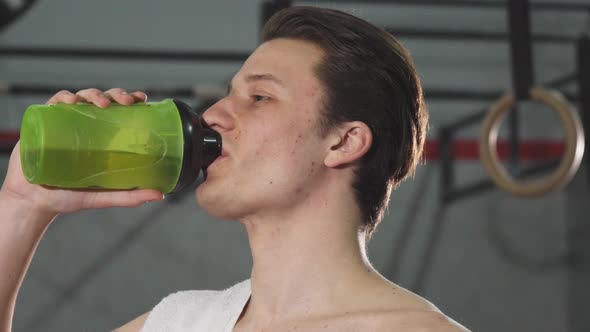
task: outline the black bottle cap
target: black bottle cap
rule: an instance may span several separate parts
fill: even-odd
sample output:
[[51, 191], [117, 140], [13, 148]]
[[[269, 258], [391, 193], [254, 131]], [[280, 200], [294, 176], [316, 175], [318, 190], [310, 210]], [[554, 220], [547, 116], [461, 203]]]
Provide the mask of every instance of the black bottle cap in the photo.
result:
[[184, 142], [183, 160], [180, 175], [178, 180], [176, 186], [171, 193], [176, 193], [182, 191], [195, 182], [198, 177], [200, 169], [202, 169], [206, 178], [206, 169], [221, 153], [222, 142], [219, 134], [206, 126], [200, 118], [186, 103], [174, 99], [173, 101], [180, 115], [183, 130]]

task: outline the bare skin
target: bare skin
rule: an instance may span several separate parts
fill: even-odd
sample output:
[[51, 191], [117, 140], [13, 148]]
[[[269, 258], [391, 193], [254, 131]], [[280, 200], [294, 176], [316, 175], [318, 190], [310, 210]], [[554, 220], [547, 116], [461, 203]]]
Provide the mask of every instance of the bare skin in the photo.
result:
[[[195, 196], [200, 206], [213, 216], [225, 220], [239, 220], [247, 229], [253, 260], [251, 279], [252, 295], [233, 331], [466, 331], [425, 300], [386, 280], [370, 264], [366, 256], [364, 234], [358, 231], [362, 219], [350, 186], [356, 162], [368, 151], [372, 143], [372, 134], [363, 122], [348, 122], [320, 138], [316, 127], [323, 87], [313, 73], [313, 66], [323, 58], [323, 51], [314, 45], [303, 41], [278, 39], [263, 44], [253, 53], [233, 79], [230, 93], [207, 111], [202, 117], [223, 139], [224, 155], [208, 168], [208, 180], [197, 188]], [[20, 282], [2, 282], [0, 292], [3, 306], [6, 299], [14, 300], [32, 254], [45, 229], [57, 215], [82, 209], [112, 206], [135, 206], [147, 200], [161, 198], [160, 193], [147, 191], [128, 192], [117, 199], [93, 193], [63, 192], [63, 201], [56, 201], [47, 189], [33, 189], [23, 180], [16, 148], [6, 181], [0, 196], [0, 205], [10, 206], [13, 201], [22, 204], [0, 219], [0, 235], [7, 229], [12, 233], [0, 239], [0, 252], [21, 252], [21, 256], [10, 255], [0, 256], [0, 266], [15, 266], [10, 274], [20, 277]], [[119, 90], [112, 89], [104, 93], [97, 90], [86, 91], [75, 98], [65, 92], [57, 94], [49, 102], [77, 102], [79, 98], [105, 107], [108, 100], [124, 101], [128, 104], [141, 99], [137, 93], [130, 100]], [[140, 331], [149, 312], [121, 327], [116, 331]], [[25, 210], [35, 212], [25, 218], [31, 229], [13, 230], [5, 225], [14, 225]], [[11, 319], [14, 302], [2, 314], [1, 318]], [[26, 239], [25, 244], [10, 239], [18, 236]], [[10, 331], [10, 324], [3, 331]]]

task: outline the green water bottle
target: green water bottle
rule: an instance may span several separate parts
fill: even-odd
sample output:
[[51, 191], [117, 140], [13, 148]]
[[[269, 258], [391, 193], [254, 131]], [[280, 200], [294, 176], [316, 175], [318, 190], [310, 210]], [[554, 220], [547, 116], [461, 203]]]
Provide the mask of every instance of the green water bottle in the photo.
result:
[[200, 117], [184, 103], [177, 100], [167, 99], [159, 102], [139, 103], [128, 106], [115, 104], [103, 109], [89, 103], [45, 105], [30, 105], [23, 116], [20, 134], [20, 152], [23, 174], [30, 183], [66, 188], [101, 189], [155, 189], [167, 194], [181, 191], [197, 180], [200, 170], [204, 171], [221, 153], [221, 136], [216, 132], [203, 126]]

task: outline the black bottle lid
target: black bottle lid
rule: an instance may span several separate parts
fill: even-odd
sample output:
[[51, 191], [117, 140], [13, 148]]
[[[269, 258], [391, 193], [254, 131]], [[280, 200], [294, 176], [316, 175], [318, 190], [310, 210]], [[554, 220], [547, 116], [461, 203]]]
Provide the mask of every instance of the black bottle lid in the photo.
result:
[[195, 182], [198, 177], [200, 169], [206, 178], [206, 168], [221, 154], [222, 142], [219, 134], [211, 129], [206, 127], [204, 123], [196, 113], [184, 102], [174, 99], [173, 101], [180, 115], [183, 129], [184, 143], [183, 159], [182, 166], [179, 178], [175, 187], [171, 193], [176, 193], [182, 191]]

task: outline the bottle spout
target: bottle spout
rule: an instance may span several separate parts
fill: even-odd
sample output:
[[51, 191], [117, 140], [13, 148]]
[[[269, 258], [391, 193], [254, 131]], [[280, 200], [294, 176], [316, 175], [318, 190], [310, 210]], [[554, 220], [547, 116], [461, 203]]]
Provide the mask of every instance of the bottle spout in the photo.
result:
[[221, 155], [222, 151], [222, 142], [221, 135], [215, 131], [207, 128], [203, 128], [202, 131], [202, 167], [204, 171], [215, 159]]
[[183, 130], [184, 144], [182, 167], [177, 184], [173, 191], [174, 192], [182, 191], [195, 181], [202, 170], [205, 179], [207, 175], [206, 170], [221, 153], [222, 149], [221, 135], [209, 127], [198, 114], [193, 111], [188, 105], [180, 101], [174, 100], [174, 102], [180, 115]]

